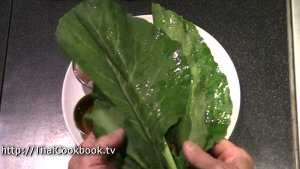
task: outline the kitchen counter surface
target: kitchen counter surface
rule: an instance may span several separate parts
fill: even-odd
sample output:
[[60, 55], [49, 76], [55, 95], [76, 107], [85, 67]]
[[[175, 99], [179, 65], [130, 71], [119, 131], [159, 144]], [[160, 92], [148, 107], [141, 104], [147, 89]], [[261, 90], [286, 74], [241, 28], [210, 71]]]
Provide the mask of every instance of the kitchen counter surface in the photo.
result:
[[[0, 40], [0, 78], [1, 80], [0, 87], [2, 86], [3, 72], [5, 60], [7, 44], [8, 37], [9, 31], [9, 25], [11, 10], [11, 0], [3, 0], [1, 1], [0, 2]], [[3, 91], [0, 91], [0, 95], [1, 93]]]
[[[233, 0], [229, 2], [218, 0], [192, 0], [186, 1], [174, 0], [170, 1], [162, 0], [156, 0], [156, 2], [180, 14], [205, 30], [218, 40], [230, 56], [237, 70], [241, 87], [241, 107], [237, 125], [230, 139], [236, 144], [247, 150], [254, 158], [257, 169], [289, 169], [296, 168], [296, 163], [293, 130], [294, 120], [291, 111], [289, 67], [287, 6], [285, 1], [272, 0], [268, 1], [254, 0]], [[59, 19], [66, 11], [79, 2], [74, 0], [50, 0], [46, 1], [28, 0], [13, 0], [11, 9], [9, 0], [0, 1], [0, 71], [5, 70], [4, 77], [0, 72], [0, 77], [3, 81], [1, 97], [0, 124], [0, 146], [7, 145], [22, 147], [27, 147], [31, 145], [43, 145], [47, 146], [62, 145], [68, 147], [75, 145], [64, 123], [61, 106], [61, 94], [63, 79], [70, 61], [64, 57], [57, 47], [54, 34]], [[0, 154], [0, 168], [20, 169], [51, 168], [66, 168], [70, 156], [49, 156], [15, 157]], [[118, 0], [132, 15], [150, 14], [151, 1], [132, 1]]]

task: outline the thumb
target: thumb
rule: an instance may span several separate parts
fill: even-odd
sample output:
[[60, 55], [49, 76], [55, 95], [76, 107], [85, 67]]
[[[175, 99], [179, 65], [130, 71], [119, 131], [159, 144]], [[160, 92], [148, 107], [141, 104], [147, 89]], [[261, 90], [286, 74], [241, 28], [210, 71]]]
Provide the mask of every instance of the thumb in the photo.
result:
[[102, 136], [97, 139], [95, 145], [103, 148], [108, 147], [119, 147], [122, 143], [124, 139], [125, 135], [124, 137], [124, 130], [120, 128], [118, 129], [112, 133], [107, 135]]
[[200, 148], [195, 144], [190, 141], [185, 141], [183, 144], [183, 153], [188, 162], [194, 167], [198, 168], [205, 169], [217, 168], [219, 165], [218, 161], [212, 157]]
[[96, 139], [92, 131], [87, 137], [81, 144], [80, 146], [85, 147], [93, 147], [96, 141]]

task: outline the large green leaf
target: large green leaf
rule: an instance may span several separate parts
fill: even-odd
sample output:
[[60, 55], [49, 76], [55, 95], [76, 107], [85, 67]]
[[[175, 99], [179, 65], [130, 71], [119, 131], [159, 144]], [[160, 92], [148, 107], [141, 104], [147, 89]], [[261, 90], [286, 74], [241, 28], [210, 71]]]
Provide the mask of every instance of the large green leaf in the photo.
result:
[[[93, 119], [95, 134], [99, 134], [112, 131], [115, 127], [123, 127], [126, 133], [128, 144], [126, 151], [126, 156], [123, 168], [145, 168], [149, 169], [154, 168], [176, 168], [164, 137], [165, 133], [184, 116], [190, 89], [190, 71], [184, 58], [180, 56], [180, 47], [179, 43], [170, 39], [165, 33], [146, 21], [134, 17], [128, 14], [113, 0], [86, 0], [75, 7], [66, 14], [60, 19], [56, 34], [58, 43], [63, 52], [69, 57], [81, 66], [81, 67], [89, 76], [93, 80], [95, 88], [92, 94], [96, 97], [95, 106], [89, 119]], [[106, 113], [112, 114], [110, 116], [101, 116]], [[110, 126], [106, 125], [107, 121], [111, 122]], [[114, 121], [113, 118], [120, 118]]]
[[108, 133], [119, 127], [124, 128], [127, 136], [125, 152], [117, 155], [124, 155], [120, 160], [122, 167], [130, 169], [141, 168], [180, 168], [189, 168], [180, 151], [182, 142], [187, 139], [194, 141], [202, 148], [207, 149], [214, 143], [225, 136], [230, 120], [232, 106], [226, 76], [219, 71], [218, 66], [214, 61], [209, 49], [203, 41], [194, 25], [175, 13], [164, 9], [158, 5], [153, 5], [154, 25], [128, 14], [113, 0], [86, 0], [75, 7], [60, 19], [56, 34], [59, 45], [66, 55], [79, 64], [94, 82], [93, 96], [95, 100], [93, 110], [87, 118], [94, 127], [94, 133], [98, 136]]
[[193, 84], [190, 91], [190, 97], [186, 116], [179, 122], [178, 127], [174, 127], [177, 138], [180, 144], [187, 138], [197, 143], [201, 147], [207, 150], [216, 142], [218, 141], [226, 135], [227, 128], [230, 122], [230, 118], [232, 110], [232, 102], [230, 96], [228, 84], [226, 77], [223, 73], [221, 73], [216, 62], [215, 62], [210, 50], [200, 36], [194, 24], [186, 20], [182, 17], [171, 11], [163, 8], [157, 4], [153, 4], [152, 8], [154, 23], [157, 27], [161, 28], [172, 39], [178, 41], [182, 46], [184, 56], [185, 55], [191, 70]]

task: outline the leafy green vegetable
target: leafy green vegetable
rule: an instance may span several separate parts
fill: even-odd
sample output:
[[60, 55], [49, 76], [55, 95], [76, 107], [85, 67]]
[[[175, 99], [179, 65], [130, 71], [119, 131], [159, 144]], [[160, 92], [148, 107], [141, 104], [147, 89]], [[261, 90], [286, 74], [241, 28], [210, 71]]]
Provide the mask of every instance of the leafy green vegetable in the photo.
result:
[[[115, 113], [123, 119], [120, 127], [124, 127], [128, 141], [127, 153], [130, 157], [125, 160], [124, 168], [135, 168], [127, 165], [138, 165], [138, 168], [163, 168], [172, 166], [172, 157], [165, 157], [169, 150], [164, 140], [164, 135], [170, 127], [176, 123], [185, 113], [185, 107], [187, 103], [190, 79], [190, 72], [186, 65], [185, 58], [180, 58], [174, 59], [172, 54], [181, 48], [177, 42], [173, 41], [161, 31], [151, 24], [141, 19], [136, 18], [129, 15], [112, 0], [89, 0], [83, 2], [70, 11], [61, 19], [56, 33], [58, 42], [62, 50], [82, 68], [89, 76], [93, 80], [94, 84], [101, 92], [112, 104], [111, 112]], [[100, 110], [97, 104], [100, 102], [95, 102], [96, 106], [92, 115], [96, 115]], [[101, 124], [101, 119], [97, 119], [96, 124]], [[107, 129], [108, 132], [113, 129]]]
[[197, 143], [201, 147], [207, 150], [216, 142], [218, 141], [226, 135], [227, 128], [230, 122], [230, 117], [232, 109], [232, 105], [227, 80], [225, 75], [219, 71], [218, 66], [214, 60], [212, 55], [209, 49], [201, 37], [199, 37], [199, 33], [194, 24], [184, 19], [184, 18], [169, 10], [166, 10], [157, 4], [153, 4], [152, 9], [154, 24], [165, 32], [174, 40], [178, 41], [182, 46], [184, 56], [185, 55], [191, 70], [192, 80], [193, 81], [190, 94], [189, 105], [187, 108], [187, 114], [179, 124], [177, 138], [181, 139], [181, 142], [188, 138]]
[[[94, 133], [98, 136], [111, 132], [119, 127], [124, 128], [127, 137], [125, 150], [125, 154], [119, 154], [122, 167], [127, 169], [143, 168], [147, 169], [168, 168], [172, 169], [188, 167], [181, 154], [177, 154], [183, 140], [190, 139], [206, 149], [225, 135], [231, 109], [231, 102], [227, 85], [226, 77], [218, 71], [217, 65], [213, 60], [209, 50], [203, 42], [193, 24], [186, 21], [171, 11], [167, 11], [157, 5], [153, 5], [154, 25], [142, 19], [136, 18], [127, 13], [113, 0], [86, 0], [72, 9], [61, 18], [56, 33], [57, 41], [62, 51], [82, 68], [94, 82], [93, 95], [95, 99], [93, 110], [86, 119], [93, 125]], [[175, 17], [176, 23], [164, 21], [170, 21]]]

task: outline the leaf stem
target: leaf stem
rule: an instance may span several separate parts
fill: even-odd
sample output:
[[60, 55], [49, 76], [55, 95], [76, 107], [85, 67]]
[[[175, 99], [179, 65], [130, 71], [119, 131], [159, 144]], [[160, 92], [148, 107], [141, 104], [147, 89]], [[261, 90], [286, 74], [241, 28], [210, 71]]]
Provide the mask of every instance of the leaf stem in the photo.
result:
[[164, 144], [163, 155], [167, 163], [168, 169], [177, 169], [177, 166], [172, 155], [168, 145], [166, 142], [165, 137], [164, 140]]

